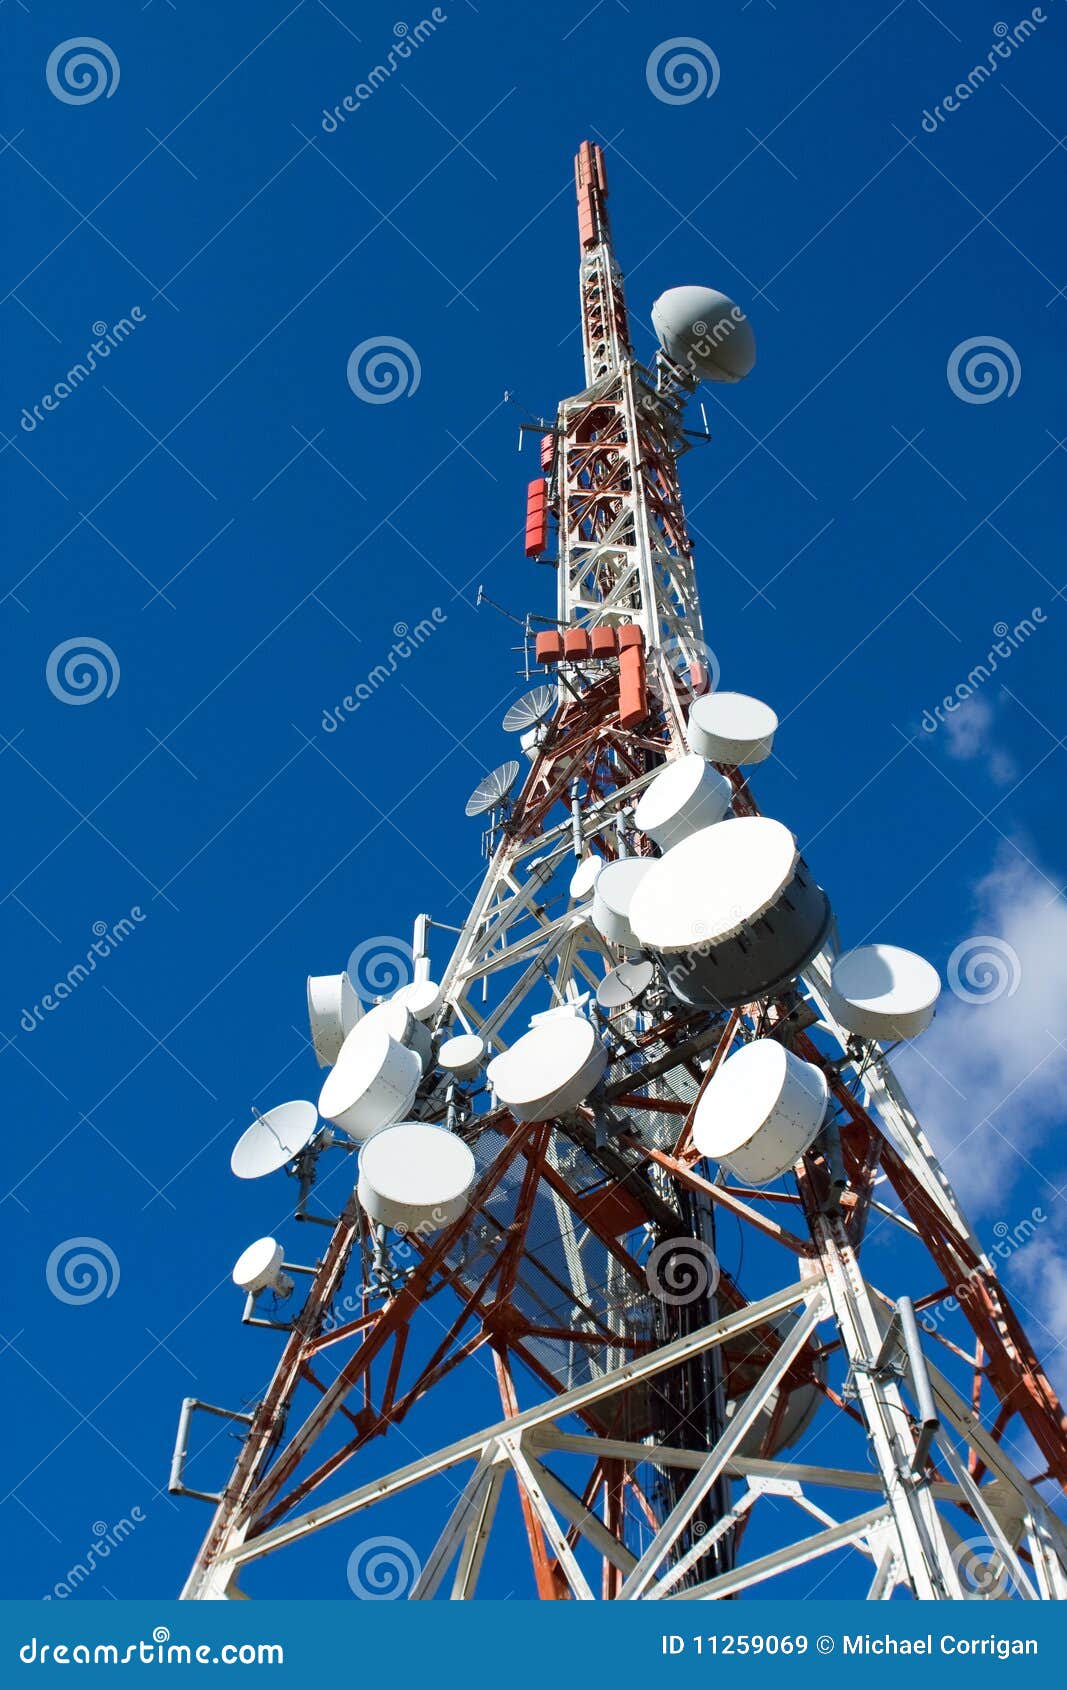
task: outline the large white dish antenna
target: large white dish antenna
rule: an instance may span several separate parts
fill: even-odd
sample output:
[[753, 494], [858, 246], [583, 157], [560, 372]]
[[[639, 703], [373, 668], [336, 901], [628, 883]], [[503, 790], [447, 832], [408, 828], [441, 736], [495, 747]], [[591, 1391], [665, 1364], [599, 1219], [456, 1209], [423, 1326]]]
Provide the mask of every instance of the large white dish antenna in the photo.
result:
[[486, 1072], [497, 1096], [519, 1122], [545, 1121], [570, 1112], [583, 1102], [604, 1072], [609, 1055], [591, 1024], [582, 1017], [567, 1014], [541, 1023], [525, 1034], [507, 1051], [493, 1059]]
[[824, 1071], [800, 1059], [775, 1040], [763, 1038], [752, 1041], [727, 1059], [709, 1083], [698, 1104], [693, 1121], [693, 1142], [700, 1153], [720, 1163], [742, 1181], [760, 1187], [788, 1172], [812, 1144], [820, 1129], [826, 1112], [828, 1085]]
[[828, 901], [797, 852], [794, 837], [782, 824], [763, 817], [742, 817], [721, 822], [691, 835], [653, 864], [634, 894], [629, 917], [640, 946], [660, 956], [672, 992], [685, 1003], [701, 1006], [731, 1007], [778, 993], [791, 982], [824, 942], [831, 918]]
[[308, 1011], [312, 1044], [320, 1067], [327, 1067], [335, 1063], [345, 1038], [361, 1016], [362, 1006], [347, 972], [337, 975], [308, 977], [307, 986]]
[[631, 924], [640, 942], [668, 955], [695, 947], [718, 945], [752, 924], [774, 905], [790, 882], [799, 857], [793, 835], [782, 823], [763, 817], [743, 817], [698, 831], [654, 863], [635, 889], [630, 907]]
[[899, 947], [874, 943], [839, 955], [832, 967], [829, 1007], [837, 1020], [849, 1031], [865, 1039], [895, 1041], [916, 1037], [930, 1025], [942, 984], [935, 968], [921, 956]]
[[236, 1177], [244, 1179], [257, 1178], [281, 1169], [309, 1144], [317, 1129], [318, 1117], [315, 1105], [306, 1100], [293, 1100], [277, 1106], [263, 1115], [258, 1116], [239, 1138], [231, 1153], [231, 1170]]
[[504, 716], [502, 726], [507, 732], [524, 732], [540, 725], [553, 711], [556, 699], [556, 689], [546, 685], [541, 685], [532, 689], [511, 705]]
[[467, 1144], [446, 1129], [426, 1123], [405, 1121], [379, 1131], [363, 1145], [359, 1158], [358, 1200], [374, 1223], [426, 1234], [448, 1225], [463, 1213], [476, 1176], [475, 1158]]
[[754, 335], [747, 318], [737, 305], [719, 291], [705, 287], [689, 285], [670, 289], [658, 298], [652, 309], [652, 321], [661, 345], [673, 363], [693, 378], [721, 382], [736, 382], [749, 374], [755, 363], [756, 356]]
[[462, 1033], [454, 1036], [443, 1043], [439, 1052], [439, 1065], [444, 1070], [463, 1080], [473, 1078], [480, 1070], [484, 1063], [486, 1051], [485, 1041], [477, 1034]]
[[469, 817], [474, 817], [499, 808], [506, 800], [519, 774], [520, 764], [513, 760], [501, 765], [482, 778], [467, 801], [464, 813]]
[[424, 1074], [432, 1059], [432, 1034], [430, 1029], [417, 1018], [402, 996], [402, 991], [384, 1003], [377, 1005], [366, 1013], [360, 1025], [383, 1026], [391, 1037], [417, 1054]]
[[356, 1143], [366, 1139], [373, 1133], [405, 1116], [415, 1098], [423, 1070], [419, 1056], [392, 1037], [384, 1024], [367, 1015], [346, 1039], [337, 1063], [325, 1081], [319, 1100], [319, 1113], [343, 1129]]
[[638, 949], [640, 944], [630, 920], [630, 910], [639, 888], [655, 864], [653, 858], [624, 858], [606, 864], [597, 877], [594, 888], [592, 915], [593, 924], [607, 941], [630, 950]]
[[292, 1293], [293, 1281], [280, 1270], [284, 1259], [283, 1247], [270, 1236], [255, 1240], [240, 1256], [232, 1271], [233, 1284], [248, 1294], [254, 1295], [271, 1287], [279, 1296], [286, 1297]]
[[651, 984], [655, 974], [655, 967], [650, 961], [626, 961], [612, 969], [601, 982], [596, 994], [598, 1006], [606, 1012], [616, 1011], [627, 1007], [638, 1000]]
[[605, 865], [605, 860], [596, 854], [591, 854], [581, 859], [573, 873], [569, 885], [569, 894], [572, 900], [581, 901], [594, 889], [597, 880]]
[[664, 852], [700, 829], [722, 820], [730, 806], [733, 790], [729, 780], [701, 756], [691, 753], [670, 762], [652, 781], [641, 796], [634, 813], [635, 826], [650, 837]]
[[711, 762], [733, 766], [758, 764], [770, 756], [778, 721], [776, 714], [770, 707], [758, 699], [737, 692], [711, 692], [695, 700], [689, 715], [687, 736], [691, 751]]

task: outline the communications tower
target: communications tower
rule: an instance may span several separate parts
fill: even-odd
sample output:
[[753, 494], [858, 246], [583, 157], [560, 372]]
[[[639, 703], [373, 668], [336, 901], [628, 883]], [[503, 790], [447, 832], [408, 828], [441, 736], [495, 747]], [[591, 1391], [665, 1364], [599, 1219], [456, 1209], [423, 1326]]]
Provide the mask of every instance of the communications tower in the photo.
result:
[[[539, 432], [541, 473], [527, 489], [526, 555], [557, 567], [557, 616], [527, 641], [540, 680], [504, 718], [518, 755], [485, 777], [467, 807], [485, 822], [485, 877], [459, 932], [425, 914], [414, 919], [412, 978], [386, 1002], [362, 1005], [346, 972], [308, 981], [313, 1052], [328, 1071], [318, 1102], [292, 1101], [257, 1117], [232, 1155], [239, 1178], [287, 1172], [299, 1188], [293, 1237], [257, 1240], [233, 1269], [249, 1323], [281, 1351], [263, 1396], [250, 1412], [185, 1401], [170, 1488], [214, 1504], [184, 1595], [196, 1599], [255, 1595], [257, 1563], [331, 1531], [344, 1553], [357, 1537], [374, 1551], [360, 1577], [380, 1596], [475, 1598], [488, 1558], [515, 1550], [497, 1503], [514, 1486], [539, 1597], [684, 1600], [805, 1593], [847, 1560], [868, 1597], [1062, 1599], [1067, 1593], [1067, 1537], [1050, 1499], [1067, 1478], [1065, 1414], [890, 1065], [890, 1051], [929, 1026], [940, 982], [927, 962], [886, 942], [851, 949], [787, 825], [762, 814], [745, 772], [770, 755], [777, 722], [768, 705], [721, 689], [709, 663], [678, 476], [686, 404], [700, 380], [739, 380], [755, 359], [750, 326], [740, 309], [707, 288], [673, 288], [653, 310], [661, 348], [651, 368], [635, 357], [609, 223], [602, 149], [584, 142], [576, 159], [585, 384]], [[500, 1412], [427, 1452], [423, 1402], [438, 1391], [453, 1423], [471, 1370], [491, 1369]], [[426, 1507], [419, 1542], [390, 1534], [390, 1502], [445, 1475], [450, 1487], [439, 1519]], [[238, 1457], [219, 1491], [192, 1484], [211, 1464], [212, 1415], [239, 1434]]]

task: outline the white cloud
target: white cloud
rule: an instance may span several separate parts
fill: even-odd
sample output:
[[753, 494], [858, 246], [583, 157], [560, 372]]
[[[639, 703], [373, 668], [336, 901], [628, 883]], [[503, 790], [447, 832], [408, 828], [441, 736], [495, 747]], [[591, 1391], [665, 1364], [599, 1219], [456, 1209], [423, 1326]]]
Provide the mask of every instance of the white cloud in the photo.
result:
[[973, 927], [942, 969], [957, 987], [943, 992], [932, 1028], [893, 1059], [907, 1092], [949, 1178], [983, 1239], [1056, 1389], [1067, 1391], [1067, 1204], [1057, 1191], [1067, 1180], [1064, 1128], [1067, 1115], [1067, 902], [1036, 867], [1005, 844], [990, 873], [975, 886]]
[[[932, 1029], [895, 1059], [904, 1084], [960, 1198], [978, 1213], [1012, 1220], [1012, 1190], [1021, 1180], [1035, 1180], [1035, 1168], [1057, 1187], [1065, 1178], [1060, 1136], [1067, 1111], [1067, 1031], [1062, 1014], [1067, 998], [1067, 904], [1051, 882], [1011, 847], [1003, 847], [991, 872], [974, 888], [974, 921], [951, 958], [956, 991], [944, 991]], [[1057, 1202], [1049, 1185], [1038, 1176], [1036, 1195], [1051, 1208]]]
[[967, 761], [983, 759], [990, 777], [998, 784], [1007, 785], [1015, 778], [1016, 768], [1009, 754], [992, 742], [994, 708], [987, 698], [970, 697], [954, 711], [945, 715], [944, 724], [946, 732], [945, 748], [949, 757]]
[[[1062, 1240], [1035, 1237], [1012, 1258], [1006, 1277], [1021, 1289], [1025, 1302], [1038, 1309], [1044, 1326], [1061, 1342], [1067, 1330], [1067, 1259]], [[1062, 1352], [1056, 1357], [1060, 1364], [1055, 1370], [1061, 1382], [1066, 1378]], [[1043, 1348], [1040, 1335], [1036, 1335], [1039, 1351]]]

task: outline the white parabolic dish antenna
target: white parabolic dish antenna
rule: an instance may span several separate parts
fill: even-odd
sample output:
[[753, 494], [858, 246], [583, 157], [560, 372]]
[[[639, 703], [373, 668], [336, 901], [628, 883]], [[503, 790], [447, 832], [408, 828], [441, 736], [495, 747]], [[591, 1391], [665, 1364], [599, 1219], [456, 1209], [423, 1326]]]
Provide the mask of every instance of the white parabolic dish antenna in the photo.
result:
[[607, 1063], [607, 1051], [592, 1025], [579, 1015], [562, 1015], [538, 1024], [488, 1065], [487, 1074], [495, 1093], [519, 1122], [547, 1120], [575, 1109], [586, 1098], [603, 1073]]
[[462, 1033], [454, 1036], [443, 1043], [439, 1052], [440, 1067], [460, 1079], [469, 1079], [478, 1073], [485, 1059], [486, 1048], [484, 1040], [478, 1034]]
[[672, 288], [658, 298], [652, 308], [652, 322], [662, 347], [674, 364], [694, 377], [719, 382], [736, 382], [749, 374], [756, 361], [755, 339], [748, 319], [737, 305], [721, 292], [704, 286], [688, 285]]
[[417, 1054], [425, 1074], [432, 1056], [432, 1034], [429, 1028], [418, 1019], [404, 997], [403, 989], [392, 998], [368, 1011], [360, 1024], [372, 1027], [383, 1027], [392, 1038]]
[[502, 725], [506, 732], [522, 732], [535, 727], [543, 721], [553, 712], [556, 696], [555, 689], [545, 684], [532, 689], [511, 705], [505, 714]]
[[309, 976], [307, 983], [308, 1012], [313, 1047], [320, 1067], [328, 1067], [335, 1062], [345, 1038], [360, 1017], [362, 1007], [347, 972], [331, 976]]
[[793, 835], [782, 823], [763, 817], [741, 817], [708, 827], [694, 834], [652, 864], [633, 896], [629, 911], [631, 924], [640, 943], [665, 954], [722, 943], [769, 911], [791, 880], [799, 857]]
[[282, 1246], [272, 1237], [267, 1236], [256, 1240], [242, 1253], [234, 1267], [232, 1277], [234, 1284], [247, 1293], [254, 1295], [271, 1286], [282, 1296], [288, 1296], [292, 1290], [292, 1282], [281, 1270], [284, 1254]]
[[596, 995], [598, 1005], [605, 1012], [625, 1008], [634, 1002], [647, 990], [655, 975], [655, 965], [649, 961], [627, 961], [610, 970], [601, 982]]
[[669, 849], [694, 832], [721, 821], [729, 808], [734, 793], [730, 781], [700, 755], [689, 753], [667, 764], [644, 791], [634, 811], [634, 825], [650, 837], [663, 850]]
[[917, 1036], [930, 1025], [941, 984], [937, 971], [921, 956], [896, 946], [873, 943], [840, 955], [832, 965], [830, 1007], [837, 1020], [849, 1031], [867, 1039], [894, 1041]]
[[760, 700], [735, 692], [713, 692], [697, 698], [690, 711], [687, 736], [691, 751], [712, 762], [726, 765], [759, 764], [770, 755], [778, 722], [775, 712]]
[[520, 766], [517, 761], [511, 760], [501, 765], [482, 778], [470, 796], [465, 807], [465, 814], [469, 817], [474, 817], [498, 808], [505, 802], [519, 774]]
[[640, 946], [630, 919], [631, 908], [640, 886], [656, 864], [654, 859], [645, 857], [619, 859], [605, 865], [595, 882], [592, 915], [593, 924], [606, 940], [632, 950]]
[[324, 1117], [338, 1124], [354, 1141], [362, 1141], [376, 1131], [404, 1117], [413, 1102], [422, 1076], [422, 1064], [417, 1052], [408, 1049], [389, 1034], [385, 1026], [367, 1016], [349, 1034], [335, 1067], [331, 1070], [320, 1093], [319, 1108]]
[[572, 899], [579, 900], [584, 898], [592, 891], [599, 876], [605, 865], [605, 860], [596, 854], [591, 854], [580, 861], [574, 871], [569, 884], [569, 894]]
[[693, 1142], [700, 1153], [724, 1165], [739, 1178], [758, 1187], [785, 1174], [808, 1149], [820, 1130], [826, 1110], [828, 1083], [822, 1070], [802, 1060], [775, 1040], [762, 1038], [751, 1041], [726, 1060], [712, 1079], [697, 1106], [693, 1128]]
[[237, 1141], [231, 1154], [231, 1170], [237, 1178], [247, 1179], [256, 1178], [281, 1169], [309, 1144], [318, 1127], [318, 1115], [314, 1104], [304, 1100], [294, 1100], [277, 1106], [264, 1115], [258, 1116]]
[[476, 1174], [475, 1158], [468, 1145], [447, 1129], [427, 1123], [404, 1121], [378, 1132], [363, 1145], [359, 1159], [358, 1199], [366, 1212], [376, 1223], [420, 1232], [441, 1229], [462, 1214]]
[[397, 991], [393, 1000], [403, 1004], [419, 1022], [428, 1020], [435, 1014], [441, 1003], [441, 986], [428, 978], [419, 977]]

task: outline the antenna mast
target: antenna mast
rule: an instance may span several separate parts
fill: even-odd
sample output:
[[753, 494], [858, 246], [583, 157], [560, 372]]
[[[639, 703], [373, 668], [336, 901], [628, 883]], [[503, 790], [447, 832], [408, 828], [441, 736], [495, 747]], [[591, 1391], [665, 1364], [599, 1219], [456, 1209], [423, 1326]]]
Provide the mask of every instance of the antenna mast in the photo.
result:
[[[707, 288], [670, 289], [652, 312], [661, 348], [651, 369], [636, 360], [611, 236], [602, 149], [583, 142], [576, 161], [585, 388], [561, 403], [527, 494], [526, 554], [558, 568], [557, 624], [536, 635], [535, 657], [547, 680], [507, 712], [527, 766], [501, 765], [473, 793], [467, 813], [490, 815], [485, 878], [447, 955], [440, 924], [417, 918], [412, 981], [364, 1013], [346, 973], [309, 981], [312, 1044], [328, 1075], [318, 1104], [287, 1104], [258, 1119], [234, 1154], [241, 1178], [287, 1167], [301, 1185], [296, 1215], [325, 1246], [314, 1265], [292, 1264], [269, 1238], [245, 1250], [235, 1271], [248, 1322], [284, 1332], [274, 1376], [252, 1414], [185, 1402], [170, 1489], [211, 1501], [213, 1516], [183, 1593], [193, 1599], [255, 1595], [258, 1561], [371, 1510], [387, 1530], [389, 1499], [441, 1473], [453, 1479], [454, 1505], [411, 1551], [395, 1595], [473, 1597], [488, 1559], [515, 1551], [495, 1517], [503, 1485], [517, 1486], [534, 1585], [540, 1598], [727, 1598], [828, 1555], [863, 1565], [868, 1597], [1067, 1597], [1067, 1533], [1042, 1488], [1067, 1481], [1067, 1428], [1062, 1407], [892, 1070], [887, 1049], [929, 1025], [939, 984], [929, 964], [888, 944], [838, 954], [829, 905], [785, 826], [762, 815], [742, 771], [769, 756], [777, 721], [765, 704], [712, 686], [678, 474], [685, 402], [700, 380], [739, 380], [755, 361], [751, 330], [740, 308]], [[491, 1366], [500, 1413], [428, 1455], [395, 1430], [448, 1376]], [[240, 1428], [241, 1449], [219, 1490], [191, 1485], [212, 1457], [192, 1435], [203, 1409]], [[753, 1512], [764, 1521], [758, 1553], [745, 1536]], [[720, 1231], [743, 1264], [726, 1272]], [[875, 1230], [895, 1243], [870, 1260]]]

